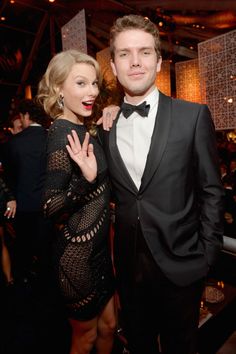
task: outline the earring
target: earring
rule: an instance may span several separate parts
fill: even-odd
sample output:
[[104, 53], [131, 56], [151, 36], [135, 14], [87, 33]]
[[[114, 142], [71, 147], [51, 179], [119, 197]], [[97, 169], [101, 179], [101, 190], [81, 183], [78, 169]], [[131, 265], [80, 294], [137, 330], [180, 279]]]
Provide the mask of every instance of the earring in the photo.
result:
[[57, 98], [57, 103], [60, 109], [62, 110], [64, 106], [64, 98], [62, 94], [60, 94], [58, 100]]

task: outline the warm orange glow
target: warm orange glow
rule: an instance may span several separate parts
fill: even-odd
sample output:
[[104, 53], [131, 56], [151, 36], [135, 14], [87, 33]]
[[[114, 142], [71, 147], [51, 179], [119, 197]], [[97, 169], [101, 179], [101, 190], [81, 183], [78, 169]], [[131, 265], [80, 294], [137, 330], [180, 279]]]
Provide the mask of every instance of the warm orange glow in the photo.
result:
[[32, 97], [31, 86], [29, 85], [28, 84], [25, 88], [25, 98], [28, 99], [32, 99]]
[[188, 101], [202, 103], [202, 99], [203, 99], [200, 88], [200, 83], [198, 63], [198, 59], [195, 59], [186, 61], [182, 62], [175, 63], [176, 85], [176, 98], [183, 99]]
[[1, 21], [5, 21], [6, 19], [7, 18], [3, 16], [1, 18], [0, 17]]
[[53, 3], [55, 0], [49, 0], [49, 2]]
[[10, 3], [13, 4], [15, 3], [15, 0], [10, 0]]

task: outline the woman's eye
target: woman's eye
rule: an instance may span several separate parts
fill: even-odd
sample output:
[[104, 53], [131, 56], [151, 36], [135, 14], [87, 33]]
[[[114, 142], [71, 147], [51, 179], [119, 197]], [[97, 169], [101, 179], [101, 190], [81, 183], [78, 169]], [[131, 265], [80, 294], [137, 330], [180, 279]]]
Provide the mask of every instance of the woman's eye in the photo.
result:
[[78, 84], [76, 85], [80, 86], [84, 86], [86, 84], [82, 81], [80, 81], [76, 83]]
[[98, 87], [98, 81], [95, 81], [93, 84], [93, 86]]

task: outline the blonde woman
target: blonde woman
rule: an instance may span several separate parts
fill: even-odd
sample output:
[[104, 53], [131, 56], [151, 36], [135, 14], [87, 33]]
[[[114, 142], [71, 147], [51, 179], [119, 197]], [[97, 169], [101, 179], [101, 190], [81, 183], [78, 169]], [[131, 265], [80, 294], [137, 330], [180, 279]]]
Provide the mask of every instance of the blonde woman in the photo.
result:
[[[96, 138], [96, 132], [95, 125], [91, 117], [94, 104], [99, 92], [101, 77], [98, 63], [92, 57], [74, 50], [69, 50], [60, 53], [53, 57], [39, 85], [37, 100], [43, 105], [46, 112], [54, 121], [49, 130], [47, 152], [48, 157], [46, 182], [44, 196], [44, 211], [46, 216], [54, 220], [55, 228], [55, 242], [53, 248], [53, 262], [56, 279], [67, 310], [68, 316], [72, 329], [72, 337], [70, 354], [89, 354], [94, 346], [98, 354], [111, 354], [113, 343], [113, 336], [116, 324], [114, 306], [114, 279], [109, 247], [109, 214], [110, 186], [107, 171], [107, 165], [103, 151]], [[71, 159], [68, 150], [69, 141], [67, 136], [75, 131], [82, 142], [86, 140], [78, 153], [78, 162], [76, 163]], [[89, 145], [89, 153], [86, 152]]]

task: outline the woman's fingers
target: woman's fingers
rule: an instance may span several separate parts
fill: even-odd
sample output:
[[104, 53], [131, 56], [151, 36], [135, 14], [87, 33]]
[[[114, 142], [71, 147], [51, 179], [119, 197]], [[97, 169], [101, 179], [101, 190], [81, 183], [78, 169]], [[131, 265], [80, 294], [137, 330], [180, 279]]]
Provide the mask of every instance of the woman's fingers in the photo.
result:
[[86, 156], [90, 154], [89, 153], [93, 152], [93, 147], [92, 149], [90, 145], [92, 145], [93, 144], [89, 144], [89, 137], [90, 137], [88, 132], [86, 132], [84, 140], [82, 144], [82, 147], [79, 138], [76, 132], [73, 129], [71, 134], [67, 135], [69, 143], [69, 144], [66, 145], [66, 148], [71, 158], [75, 160], [78, 157], [82, 158], [82, 156]]
[[88, 147], [88, 155], [89, 157], [92, 156], [92, 155], [94, 151], [94, 149], [93, 144], [89, 144]]
[[101, 118], [97, 121], [97, 125], [103, 124], [103, 129], [109, 131], [113, 124], [113, 122], [116, 118], [120, 108], [119, 106], [110, 105], [110, 106], [104, 108], [103, 110], [103, 114]]
[[68, 134], [67, 136], [71, 149], [75, 154], [79, 152], [81, 150], [81, 146], [80, 141], [77, 134], [73, 129], [71, 133], [73, 135]]
[[84, 140], [82, 146], [82, 150], [86, 152], [87, 154], [89, 142], [89, 134], [90, 133], [86, 132]]
[[4, 214], [4, 217], [5, 215], [8, 219], [12, 217], [13, 218], [15, 217], [16, 209], [16, 203], [14, 202], [8, 202], [7, 205], [6, 210]]

